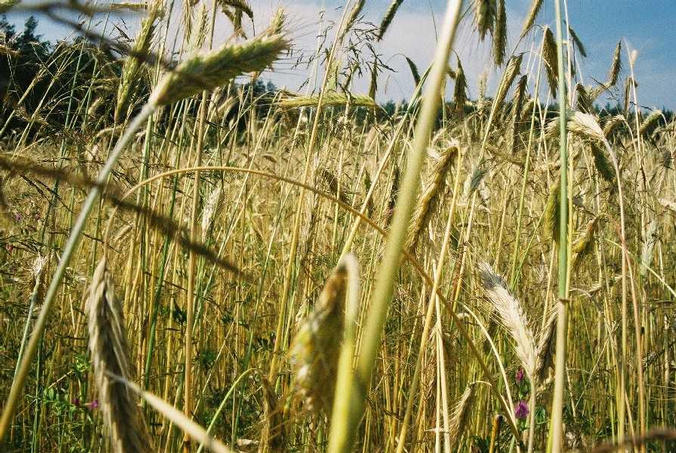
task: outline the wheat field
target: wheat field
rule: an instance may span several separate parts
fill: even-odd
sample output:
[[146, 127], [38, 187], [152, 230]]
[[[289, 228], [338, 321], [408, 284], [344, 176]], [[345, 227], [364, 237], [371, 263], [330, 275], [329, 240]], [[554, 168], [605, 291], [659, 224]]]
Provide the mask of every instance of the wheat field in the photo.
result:
[[[376, 24], [364, 19], [365, 0], [345, 0], [338, 19], [309, 32], [280, 9], [262, 30], [249, 26], [257, 12], [246, 0], [126, 3], [27, 2], [0, 0], [0, 13], [38, 13], [78, 32], [81, 38], [48, 46], [0, 21], [0, 401], [0, 449], [9, 452], [391, 451], [395, 452], [676, 451], [676, 120], [671, 112], [641, 108], [634, 70], [641, 57], [620, 40], [605, 73], [585, 85], [579, 76], [586, 45], [564, 19], [570, 2], [551, 0], [557, 16], [552, 24], [540, 23], [542, 0], [534, 0], [519, 29], [527, 51], [509, 45], [505, 0], [448, 0], [433, 59], [426, 68], [406, 59], [417, 88], [405, 102], [380, 104], [379, 74], [390, 70], [373, 48], [387, 36], [403, 0], [392, 0]], [[473, 87], [457, 52], [457, 27], [469, 28], [490, 49], [498, 84]], [[121, 17], [137, 17], [140, 26], [126, 42], [89, 25], [103, 17], [112, 24]], [[307, 86], [294, 92], [267, 83], [271, 74], [293, 67], [306, 71]], [[302, 32], [319, 36], [316, 49], [300, 58], [294, 44]], [[355, 89], [357, 77], [370, 80], [368, 93]], [[610, 93], [617, 106], [599, 107]]]

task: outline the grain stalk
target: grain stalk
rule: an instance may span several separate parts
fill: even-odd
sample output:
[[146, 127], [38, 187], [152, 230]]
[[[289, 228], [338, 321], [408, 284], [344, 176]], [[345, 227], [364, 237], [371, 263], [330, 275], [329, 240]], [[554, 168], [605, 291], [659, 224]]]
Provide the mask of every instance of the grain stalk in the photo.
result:
[[566, 348], [568, 305], [568, 194], [568, 174], [567, 123], [567, 99], [562, 28], [563, 26], [561, 4], [562, 0], [555, 0], [558, 79], [559, 117], [560, 141], [559, 145], [560, 155], [560, 197], [559, 205], [560, 219], [558, 251], [558, 314], [557, 321], [555, 374], [551, 421], [547, 451], [557, 453], [563, 451], [563, 413], [566, 358]]

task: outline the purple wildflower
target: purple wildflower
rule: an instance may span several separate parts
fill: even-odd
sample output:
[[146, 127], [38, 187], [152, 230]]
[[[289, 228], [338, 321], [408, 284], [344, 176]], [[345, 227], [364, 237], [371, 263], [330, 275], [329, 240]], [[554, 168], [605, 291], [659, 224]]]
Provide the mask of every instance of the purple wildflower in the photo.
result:
[[99, 407], [99, 403], [98, 400], [94, 400], [86, 404], [91, 410], [94, 410], [98, 408]]
[[80, 405], [80, 399], [76, 397], [76, 398], [73, 399], [72, 402], [73, 405], [79, 407]]
[[523, 368], [519, 368], [516, 373], [515, 377], [516, 381], [517, 384], [521, 384], [522, 380], [523, 381], [525, 374]]
[[526, 419], [529, 413], [529, 410], [527, 402], [523, 400], [519, 401], [515, 409], [515, 417], [518, 419]]

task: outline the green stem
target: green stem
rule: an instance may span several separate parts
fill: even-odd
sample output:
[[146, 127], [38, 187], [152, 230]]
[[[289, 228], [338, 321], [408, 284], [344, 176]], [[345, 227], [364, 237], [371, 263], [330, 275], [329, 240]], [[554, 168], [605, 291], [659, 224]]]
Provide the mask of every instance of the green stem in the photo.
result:
[[[436, 118], [440, 102], [439, 92], [446, 73], [448, 59], [459, 20], [462, 1], [457, 0], [448, 4], [442, 35], [437, 47], [429, 82], [426, 88], [419, 121], [416, 126], [412, 153], [409, 159], [382, 262], [378, 274], [366, 323], [356, 376], [351, 387], [351, 393], [358, 392], [354, 407], [350, 412], [356, 415], [350, 418], [348, 430], [354, 437], [364, 406], [364, 401], [380, 346], [385, 320], [393, 292], [395, 279], [399, 269], [408, 226], [415, 203], [420, 179], [420, 175], [430, 137]], [[346, 445], [339, 451], [349, 451], [352, 445]]]
[[558, 73], [560, 148], [560, 228], [558, 256], [558, 300], [557, 304], [558, 312], [556, 339], [555, 377], [550, 431], [548, 445], [548, 452], [560, 452], [563, 448], [562, 424], [563, 396], [565, 381], [566, 349], [566, 340], [568, 311], [567, 302], [568, 290], [567, 285], [568, 263], [568, 182], [567, 127], [567, 116], [566, 85], [563, 46], [562, 27], [561, 0], [555, 0]]
[[[353, 390], [355, 382], [352, 378], [354, 353], [356, 340], [356, 326], [359, 314], [360, 291], [359, 286], [359, 266], [354, 255], [348, 254], [340, 261], [339, 266], [345, 266], [348, 276], [348, 283], [345, 316], [345, 329], [343, 342], [339, 359], [333, 408], [330, 428], [328, 452], [350, 451], [355, 437], [355, 430], [351, 428], [351, 420], [355, 419], [358, 421], [362, 415], [354, 410], [359, 407], [359, 393]], [[345, 389], [349, 389], [347, 396], [344, 395]]]

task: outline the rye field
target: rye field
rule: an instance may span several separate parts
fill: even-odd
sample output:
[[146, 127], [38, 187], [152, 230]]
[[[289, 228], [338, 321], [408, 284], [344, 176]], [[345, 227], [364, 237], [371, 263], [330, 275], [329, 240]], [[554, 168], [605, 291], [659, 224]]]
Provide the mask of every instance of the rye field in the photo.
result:
[[[385, 102], [382, 75], [394, 71], [378, 50], [408, 0], [335, 2], [336, 19], [302, 24], [282, 6], [260, 27], [251, 27], [260, 2], [243, 0], [149, 0], [144, 3], [0, 0], [0, 450], [7, 452], [451, 452], [676, 452], [676, 121], [671, 111], [644, 108], [635, 71], [641, 56], [619, 36], [604, 73], [582, 78], [587, 45], [566, 18], [578, 2], [532, 0], [524, 18], [507, 17], [508, 0], [448, 0], [438, 22], [435, 55], [424, 67], [402, 54], [415, 89], [403, 102]], [[473, 65], [459, 56], [459, 28], [490, 50], [495, 81], [464, 71]], [[51, 43], [37, 32], [38, 21], [56, 23], [76, 37]], [[305, 74], [306, 82], [292, 91], [269, 81], [292, 68]], [[317, 47], [302, 53], [295, 43], [309, 34]], [[21, 32], [8, 18], [30, 16]], [[543, 21], [542, 8], [553, 10], [553, 20]], [[364, 16], [367, 7], [380, 18], [374, 22]]]

